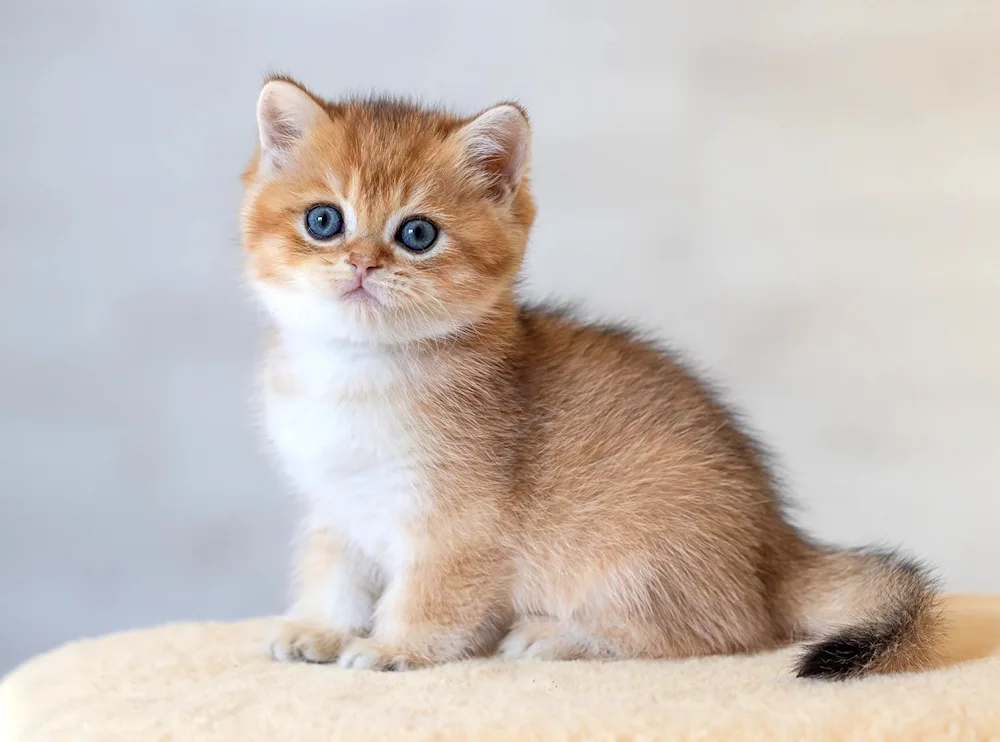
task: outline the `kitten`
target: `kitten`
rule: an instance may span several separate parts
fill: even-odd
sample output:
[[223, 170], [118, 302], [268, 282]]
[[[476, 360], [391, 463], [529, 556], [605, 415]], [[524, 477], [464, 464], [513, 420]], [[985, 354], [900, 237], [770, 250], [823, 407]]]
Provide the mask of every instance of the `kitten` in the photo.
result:
[[671, 658], [764, 650], [798, 640], [810, 641], [797, 666], [799, 676], [838, 678], [919, 668], [929, 662], [940, 621], [932, 582], [918, 566], [886, 552], [834, 549], [811, 542], [789, 525], [760, 452], [712, 394], [668, 355], [626, 334], [520, 305], [513, 294], [535, 211], [528, 183], [530, 128], [523, 109], [507, 102], [468, 119], [389, 99], [323, 101], [289, 78], [268, 80], [258, 100], [259, 147], [244, 176], [242, 227], [250, 280], [273, 323], [265, 371], [266, 427], [284, 468], [307, 507], [297, 564], [295, 602], [270, 648], [274, 658], [381, 670], [417, 668], [497, 651], [508, 659]]

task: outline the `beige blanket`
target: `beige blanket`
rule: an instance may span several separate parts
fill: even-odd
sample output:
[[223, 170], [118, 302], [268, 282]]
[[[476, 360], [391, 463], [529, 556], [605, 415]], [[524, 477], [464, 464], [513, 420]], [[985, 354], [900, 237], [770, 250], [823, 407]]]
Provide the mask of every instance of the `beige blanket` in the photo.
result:
[[951, 596], [946, 604], [953, 625], [940, 668], [919, 674], [833, 684], [794, 679], [789, 672], [795, 649], [751, 657], [720, 657], [671, 662], [565, 663], [475, 661], [397, 675], [342, 670], [335, 667], [273, 663], [262, 652], [269, 619], [229, 624], [178, 624], [76, 642], [34, 659], [6, 678], [0, 688], [0, 728], [3, 742], [109, 741], [150, 742], [281, 742], [474, 739], [479, 740], [725, 740], [1000, 740], [1000, 596]]

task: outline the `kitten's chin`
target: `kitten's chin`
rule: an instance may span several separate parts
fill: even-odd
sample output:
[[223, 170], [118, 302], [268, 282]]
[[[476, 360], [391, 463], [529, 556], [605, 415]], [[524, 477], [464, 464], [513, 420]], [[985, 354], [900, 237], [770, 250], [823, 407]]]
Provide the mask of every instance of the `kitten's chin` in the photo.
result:
[[263, 306], [278, 328], [287, 333], [313, 338], [317, 341], [331, 341], [373, 345], [395, 345], [448, 336], [461, 330], [463, 324], [456, 316], [443, 321], [433, 317], [415, 315], [404, 308], [392, 306], [377, 296], [325, 296], [313, 291], [303, 291], [255, 281], [253, 287]]

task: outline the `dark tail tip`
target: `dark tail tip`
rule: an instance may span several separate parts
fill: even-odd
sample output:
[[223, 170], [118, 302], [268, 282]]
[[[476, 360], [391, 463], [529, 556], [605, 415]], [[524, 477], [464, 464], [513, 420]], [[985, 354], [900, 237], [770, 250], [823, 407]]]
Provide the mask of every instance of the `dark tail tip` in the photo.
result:
[[892, 643], [893, 637], [873, 627], [852, 627], [808, 647], [797, 664], [797, 676], [801, 678], [810, 678], [828, 680], [843, 680], [866, 675], [872, 667]]

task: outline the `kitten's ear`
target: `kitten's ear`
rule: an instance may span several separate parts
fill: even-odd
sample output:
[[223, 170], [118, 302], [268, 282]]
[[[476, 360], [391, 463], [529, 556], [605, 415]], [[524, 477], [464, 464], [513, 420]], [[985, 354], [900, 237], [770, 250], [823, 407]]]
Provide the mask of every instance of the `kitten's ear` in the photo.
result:
[[262, 89], [257, 104], [257, 119], [262, 162], [276, 169], [289, 161], [296, 147], [310, 130], [326, 118], [326, 111], [306, 90], [287, 80], [277, 79], [266, 83]]
[[519, 107], [512, 104], [501, 104], [485, 111], [456, 132], [464, 165], [470, 168], [484, 180], [492, 197], [498, 200], [505, 200], [515, 191], [527, 169], [530, 150], [530, 128], [525, 114]]

